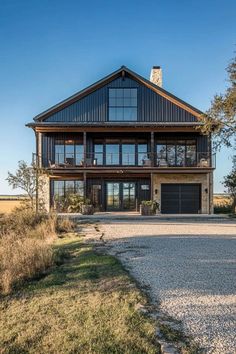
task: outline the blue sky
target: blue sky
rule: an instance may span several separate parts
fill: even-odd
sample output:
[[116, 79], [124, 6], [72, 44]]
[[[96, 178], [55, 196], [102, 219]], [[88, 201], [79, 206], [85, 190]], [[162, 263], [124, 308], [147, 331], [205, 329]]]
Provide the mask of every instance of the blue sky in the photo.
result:
[[[35, 148], [33, 131], [25, 127], [25, 123], [32, 121], [32, 117], [70, 95], [124, 65], [148, 78], [152, 65], [161, 65], [163, 69], [163, 87], [184, 100], [204, 111], [209, 108], [211, 100], [216, 92], [224, 92], [227, 85], [225, 70], [235, 50], [236, 38], [236, 2], [232, 0], [219, 1], [215, 0], [146, 1], [132, 0], [65, 1], [55, 0], [0, 0], [0, 182], [0, 194], [14, 193], [5, 180], [8, 170], [15, 171], [18, 161], [22, 159], [30, 162], [32, 152]], [[232, 151], [223, 148], [217, 157], [217, 168], [215, 174], [215, 192], [220, 192], [224, 190], [220, 182], [230, 169]]]

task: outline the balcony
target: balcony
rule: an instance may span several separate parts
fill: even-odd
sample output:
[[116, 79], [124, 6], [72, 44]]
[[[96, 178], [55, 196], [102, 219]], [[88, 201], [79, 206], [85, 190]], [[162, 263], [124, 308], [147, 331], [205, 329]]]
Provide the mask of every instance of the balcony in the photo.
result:
[[215, 154], [211, 154], [203, 152], [196, 153], [192, 155], [187, 156], [175, 154], [166, 157], [160, 156], [156, 153], [140, 153], [136, 154], [130, 153], [102, 153], [89, 153], [85, 156], [81, 154], [75, 156], [65, 156], [65, 153], [55, 155], [55, 162], [49, 161], [48, 167], [51, 169], [66, 169], [75, 168], [82, 169], [87, 168], [100, 169], [105, 167], [108, 168], [121, 168], [119, 167], [129, 168], [133, 167], [143, 169], [148, 169], [152, 168], [159, 169], [194, 168], [215, 168]]

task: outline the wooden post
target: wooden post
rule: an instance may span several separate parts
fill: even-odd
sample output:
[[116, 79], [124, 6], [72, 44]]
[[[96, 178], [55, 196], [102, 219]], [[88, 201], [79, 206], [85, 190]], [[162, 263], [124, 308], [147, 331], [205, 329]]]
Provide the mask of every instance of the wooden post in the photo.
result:
[[83, 173], [84, 187], [84, 202], [87, 197], [87, 176], [86, 172]]
[[150, 199], [150, 200], [154, 200], [153, 192], [154, 194], [153, 185], [153, 173], [151, 173], [150, 189], [151, 194]]
[[154, 131], [152, 131], [151, 134], [151, 166], [154, 167], [155, 163], [155, 157], [154, 159], [155, 151], [154, 136]]
[[[38, 134], [40, 133], [36, 132], [35, 131], [36, 139], [36, 157], [35, 166], [32, 168], [35, 168], [36, 174], [36, 201], [35, 199], [36, 207], [36, 215], [38, 214], [39, 208], [38, 202], [39, 198], [39, 193], [38, 191], [39, 185], [38, 181], [39, 177], [38, 171], [39, 165], [39, 160], [38, 162], [39, 156], [38, 158], [39, 150], [38, 144], [39, 142], [39, 138]], [[34, 164], [34, 161], [33, 162]]]
[[84, 156], [84, 167], [86, 167], [87, 155], [87, 136], [85, 130], [83, 133], [83, 140]]

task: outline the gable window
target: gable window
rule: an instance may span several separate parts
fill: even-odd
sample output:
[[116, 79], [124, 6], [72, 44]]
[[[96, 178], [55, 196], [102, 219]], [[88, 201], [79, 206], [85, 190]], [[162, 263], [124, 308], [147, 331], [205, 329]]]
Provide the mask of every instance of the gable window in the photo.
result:
[[137, 121], [137, 88], [109, 88], [109, 121]]

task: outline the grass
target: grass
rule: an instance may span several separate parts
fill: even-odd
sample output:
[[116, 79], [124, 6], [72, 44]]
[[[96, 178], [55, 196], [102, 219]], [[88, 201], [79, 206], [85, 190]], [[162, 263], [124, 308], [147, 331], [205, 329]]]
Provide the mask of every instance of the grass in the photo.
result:
[[36, 215], [33, 210], [27, 207], [16, 210], [12, 213], [0, 217], [0, 293], [8, 294], [12, 292], [14, 288], [26, 280], [40, 274], [45, 272], [54, 262], [54, 256], [52, 246], [53, 241], [56, 237], [56, 228], [59, 223], [54, 215], [50, 215], [50, 216], [43, 214]]
[[57, 257], [56, 263], [44, 277], [27, 283], [21, 290], [2, 298], [0, 304], [0, 333], [1, 353], [79, 353], [83, 354], [96, 353], [108, 354], [117, 353], [137, 354], [148, 353], [159, 353], [159, 348], [155, 338], [155, 325], [153, 321], [136, 309], [139, 304], [145, 304], [146, 300], [129, 277], [117, 259], [111, 256], [96, 253], [92, 245], [84, 244], [82, 238], [75, 233], [71, 232], [58, 239], [54, 246]]

